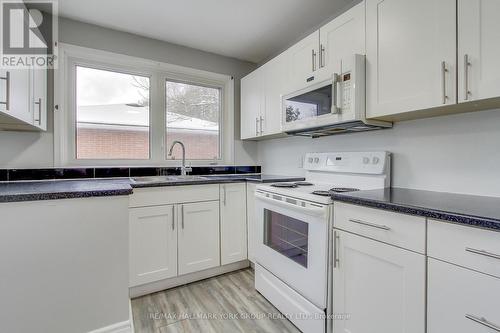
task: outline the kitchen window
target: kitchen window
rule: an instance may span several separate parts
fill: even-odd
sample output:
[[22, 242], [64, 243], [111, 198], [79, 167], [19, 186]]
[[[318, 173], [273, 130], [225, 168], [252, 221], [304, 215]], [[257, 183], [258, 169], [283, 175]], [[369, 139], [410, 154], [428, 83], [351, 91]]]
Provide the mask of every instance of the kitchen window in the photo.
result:
[[64, 44], [60, 45], [59, 67], [55, 74], [55, 92], [54, 135], [55, 164], [61, 166], [106, 166], [121, 165], [178, 166], [181, 153], [177, 145], [171, 157], [167, 155], [168, 149], [174, 140], [182, 141], [186, 147], [186, 158], [191, 165], [233, 164], [234, 118], [233, 79], [229, 76], [122, 55]]

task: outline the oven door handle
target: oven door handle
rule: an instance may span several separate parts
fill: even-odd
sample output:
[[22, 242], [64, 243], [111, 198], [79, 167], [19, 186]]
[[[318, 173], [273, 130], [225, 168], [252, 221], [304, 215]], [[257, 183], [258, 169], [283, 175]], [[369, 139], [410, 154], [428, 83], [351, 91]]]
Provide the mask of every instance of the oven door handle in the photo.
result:
[[276, 205], [296, 210], [300, 212], [306, 213], [312, 215], [316, 215], [320, 216], [325, 214], [325, 207], [319, 207], [315, 208], [311, 207], [304, 207], [293, 204], [283, 201], [270, 198], [269, 198], [262, 194], [258, 192], [255, 192], [255, 196], [259, 199]]

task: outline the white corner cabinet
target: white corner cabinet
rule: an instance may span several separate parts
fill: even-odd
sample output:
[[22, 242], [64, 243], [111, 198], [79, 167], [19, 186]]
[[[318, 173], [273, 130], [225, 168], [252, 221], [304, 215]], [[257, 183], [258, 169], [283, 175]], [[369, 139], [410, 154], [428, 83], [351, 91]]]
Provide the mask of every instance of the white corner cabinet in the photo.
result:
[[450, 332], [459, 333], [483, 333], [500, 331], [500, 257], [500, 232], [483, 229], [343, 203], [335, 202], [334, 208], [333, 259], [333, 313], [351, 315], [347, 320], [335, 320], [333, 324], [335, 333], [355, 333], [374, 332], [397, 333], [403, 332], [434, 333]]
[[315, 83], [330, 79], [334, 72], [340, 72], [342, 58], [356, 54], [365, 54], [365, 3], [362, 2], [322, 27], [243, 78], [241, 82], [241, 139], [259, 139], [272, 138], [283, 135], [281, 128], [282, 122], [282, 97]]
[[8, 69], [0, 68], [0, 129], [9, 130], [45, 131], [47, 128], [47, 70], [31, 68], [29, 69]]
[[[129, 233], [130, 242], [129, 255], [130, 259], [129, 276], [130, 288], [151, 284], [149, 292], [166, 289], [166, 287], [193, 281], [198, 277], [192, 274], [210, 271], [210, 275], [217, 275], [217, 268], [247, 261], [246, 210], [246, 183], [231, 183], [229, 184], [218, 184], [160, 187], [140, 189], [135, 189], [129, 200]], [[170, 279], [170, 284], [157, 284]], [[199, 275], [201, 279], [206, 275]]]
[[334, 331], [338, 333], [358, 333], [373, 332], [396, 333], [425, 333], [426, 270], [425, 243], [425, 219], [405, 216], [357, 206], [335, 203], [334, 216], [333, 314], [350, 314], [348, 319], [334, 321]]
[[366, 37], [367, 117], [395, 121], [491, 108], [500, 106], [499, 96], [500, 70], [496, 63], [500, 55], [500, 22], [496, 15], [500, 10], [500, 3], [495, 0], [424, 0], [420, 1], [404, 0], [366, 0]]

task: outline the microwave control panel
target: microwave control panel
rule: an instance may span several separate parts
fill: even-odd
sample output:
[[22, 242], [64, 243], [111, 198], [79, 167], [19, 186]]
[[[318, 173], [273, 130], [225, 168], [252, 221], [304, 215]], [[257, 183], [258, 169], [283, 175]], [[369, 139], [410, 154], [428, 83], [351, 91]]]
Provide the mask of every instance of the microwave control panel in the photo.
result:
[[345, 112], [349, 112], [351, 108], [352, 92], [352, 87], [351, 72], [347, 72], [349, 73], [344, 73], [342, 74], [341, 89], [342, 93], [341, 94], [341, 107], [344, 113]]

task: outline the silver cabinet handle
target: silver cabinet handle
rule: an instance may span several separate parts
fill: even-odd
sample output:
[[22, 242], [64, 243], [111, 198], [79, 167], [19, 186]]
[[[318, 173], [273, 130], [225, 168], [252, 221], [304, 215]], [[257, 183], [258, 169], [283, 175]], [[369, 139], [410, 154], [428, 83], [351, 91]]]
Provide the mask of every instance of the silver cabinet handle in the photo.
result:
[[338, 85], [340, 76], [336, 73], [334, 73], [333, 76], [332, 91], [333, 89], [332, 102], [332, 106], [331, 113], [334, 114], [339, 114], [340, 112], [340, 108], [339, 108], [337, 103], [338, 97]]
[[480, 250], [467, 247], [465, 250], [465, 251], [480, 255], [485, 256], [496, 259], [499, 259], [500, 261], [500, 255], [489, 252], [484, 250]]
[[260, 117], [260, 135], [263, 135], [263, 125], [264, 119], [261, 115]]
[[259, 134], [259, 118], [256, 118], [256, 136], [260, 135]]
[[478, 317], [473, 315], [467, 314], [465, 316], [466, 318], [479, 324], [489, 328], [497, 332], [500, 332], [500, 326], [493, 324], [483, 317]]
[[469, 67], [472, 65], [469, 59], [469, 58], [468, 54], [465, 54], [464, 57], [464, 90], [465, 88], [464, 95], [464, 100], [468, 100], [471, 93], [471, 92], [469, 89]]
[[392, 229], [388, 226], [376, 224], [360, 220], [356, 219], [349, 219], [350, 222], [363, 225], [366, 226], [373, 227], [379, 229], [385, 230], [388, 231]]
[[184, 228], [184, 205], [181, 205], [181, 224], [183, 230]]
[[175, 230], [175, 213], [176, 209], [175, 208], [177, 207], [173, 206], [172, 207], [172, 230]]
[[319, 63], [319, 67], [321, 68], [325, 67], [325, 48], [323, 44], [320, 44], [320, 52]]
[[37, 102], [36, 102], [33, 104], [38, 105], [38, 119], [35, 119], [36, 123], [37, 121], [40, 126], [41, 122], [41, 112], [42, 104], [42, 100], [40, 97]]
[[446, 66], [446, 62], [444, 61], [442, 61], [441, 65], [442, 83], [442, 99], [443, 97], [442, 103], [445, 104], [446, 104], [448, 97], [446, 91], [446, 75], [448, 71], [447, 67]]
[[316, 55], [317, 55], [315, 50], [313, 48], [312, 50], [312, 71], [314, 72], [316, 69]]
[[10, 109], [10, 73], [11, 72], [7, 71], [5, 77], [0, 77], [0, 80], [5, 80], [6, 82], [6, 95], [5, 102], [0, 102], [0, 104], [4, 104], [6, 106], [6, 110], [9, 111]]
[[339, 249], [340, 237], [337, 231], [334, 231], [334, 256], [333, 261], [334, 259], [333, 266], [335, 268], [337, 268], [339, 265]]

